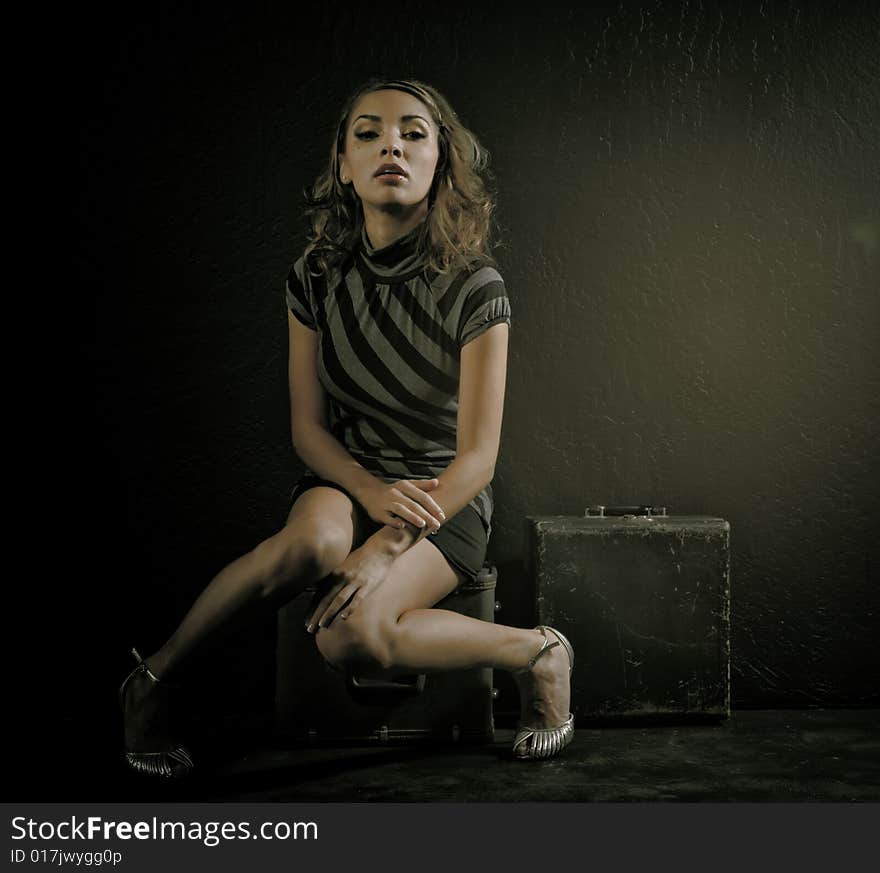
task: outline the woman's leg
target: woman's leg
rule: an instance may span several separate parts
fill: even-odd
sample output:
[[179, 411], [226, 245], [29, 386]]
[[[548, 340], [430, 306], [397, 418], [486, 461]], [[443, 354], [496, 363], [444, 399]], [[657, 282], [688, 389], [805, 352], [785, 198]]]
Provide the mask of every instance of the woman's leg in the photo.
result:
[[220, 571], [202, 592], [167, 642], [156, 652], [146, 659], [152, 671], [161, 678], [169, 677], [197, 646], [221, 630], [226, 630], [247, 608], [263, 606], [276, 608], [299, 593], [310, 584], [324, 577], [345, 560], [358, 536], [356, 511], [349, 497], [337, 489], [320, 486], [305, 491], [294, 504], [284, 528]]
[[[542, 646], [544, 638], [538, 630], [516, 628], [482, 621], [449, 611], [430, 608], [457, 587], [461, 580], [440, 551], [427, 540], [422, 540], [395, 561], [382, 585], [370, 594], [347, 620], [336, 619], [328, 628], [317, 630], [316, 642], [324, 657], [333, 664], [366, 671], [399, 672], [429, 672], [485, 666], [513, 671], [523, 668]], [[535, 726], [553, 727], [565, 721], [569, 713], [569, 661], [563, 646], [557, 646], [540, 658], [531, 672], [516, 677], [523, 699], [522, 717]]]
[[[199, 645], [242, 619], [248, 610], [262, 606], [276, 608], [341, 564], [363, 535], [356, 511], [349, 497], [336, 489], [320, 486], [305, 491], [296, 501], [283, 529], [220, 571], [200, 595], [167, 642], [145, 660], [150, 670], [161, 679], [167, 679]], [[156, 686], [145, 674], [135, 675], [125, 688], [125, 747], [132, 752], [154, 752], [158, 736], [164, 732], [164, 704]]]

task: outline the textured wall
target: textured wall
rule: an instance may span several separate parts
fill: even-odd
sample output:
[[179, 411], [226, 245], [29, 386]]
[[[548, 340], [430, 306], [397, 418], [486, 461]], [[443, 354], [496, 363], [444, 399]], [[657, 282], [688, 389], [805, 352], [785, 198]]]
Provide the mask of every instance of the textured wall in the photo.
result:
[[[522, 572], [524, 515], [582, 512], [587, 503], [665, 504], [674, 514], [718, 514], [732, 523], [733, 705], [824, 705], [878, 702], [876, 521], [870, 512], [878, 503], [878, 279], [880, 275], [878, 17], [873, 4], [665, 2], [600, 5], [542, 4], [539, 18], [472, 1], [451, 15], [446, 4], [396, 3], [393, 30], [375, 31], [375, 9], [327, 4], [300, 17], [268, 11], [212, 17], [172, 9], [78, 24], [77, 43], [80, 190], [76, 201], [78, 294], [96, 308], [82, 345], [96, 374], [97, 421], [71, 485], [95, 492], [105, 535], [90, 596], [113, 620], [98, 622], [90, 645], [105, 657], [129, 644], [157, 645], [216, 569], [276, 529], [299, 467], [288, 440], [283, 277], [304, 243], [300, 193], [323, 163], [338, 105], [355, 84], [376, 73], [414, 75], [443, 89], [492, 153], [499, 201], [500, 261], [514, 310], [502, 448], [495, 481], [497, 512], [490, 553], [499, 566], [504, 621], [530, 622], [529, 594]], [[228, 643], [239, 697], [258, 706], [271, 682], [272, 621]], [[69, 398], [69, 415], [82, 418], [81, 398]]]

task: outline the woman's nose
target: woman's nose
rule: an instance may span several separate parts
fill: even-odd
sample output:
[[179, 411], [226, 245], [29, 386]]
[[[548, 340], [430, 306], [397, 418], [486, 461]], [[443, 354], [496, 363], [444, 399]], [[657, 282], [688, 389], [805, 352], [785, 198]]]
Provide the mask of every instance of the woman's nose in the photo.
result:
[[390, 154], [394, 156], [399, 156], [402, 154], [402, 150], [398, 144], [394, 143], [395, 144], [387, 144], [383, 146], [382, 153], [383, 155]]

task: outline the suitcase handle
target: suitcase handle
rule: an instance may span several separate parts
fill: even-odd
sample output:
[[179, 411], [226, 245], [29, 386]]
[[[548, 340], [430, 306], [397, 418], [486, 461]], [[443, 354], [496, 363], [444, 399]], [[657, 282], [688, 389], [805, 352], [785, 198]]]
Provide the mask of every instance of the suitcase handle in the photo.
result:
[[353, 687], [360, 689], [402, 689], [419, 692], [423, 689], [425, 681], [424, 673], [406, 677], [400, 677], [395, 680], [380, 679], [364, 677], [359, 677], [353, 674], [349, 674], [349, 679]]
[[665, 517], [667, 513], [666, 507], [654, 507], [645, 505], [635, 506], [614, 506], [592, 505], [587, 507], [585, 513], [585, 517], [610, 517], [645, 516], [649, 517], [656, 516]]
[[425, 674], [398, 677], [397, 679], [376, 679], [349, 674], [346, 683], [349, 694], [356, 700], [360, 702], [370, 702], [381, 699], [415, 696], [422, 694], [425, 686]]

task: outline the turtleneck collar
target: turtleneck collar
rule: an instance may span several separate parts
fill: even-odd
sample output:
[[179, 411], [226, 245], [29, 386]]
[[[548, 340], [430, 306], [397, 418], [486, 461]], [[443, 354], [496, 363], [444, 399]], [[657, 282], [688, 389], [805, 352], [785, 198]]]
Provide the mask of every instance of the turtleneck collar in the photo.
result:
[[373, 247], [368, 238], [365, 225], [362, 229], [359, 255], [366, 266], [379, 282], [399, 282], [411, 278], [421, 272], [425, 265], [425, 257], [420, 247], [420, 240], [423, 229], [423, 222], [415, 226], [412, 230], [389, 245], [379, 249]]

